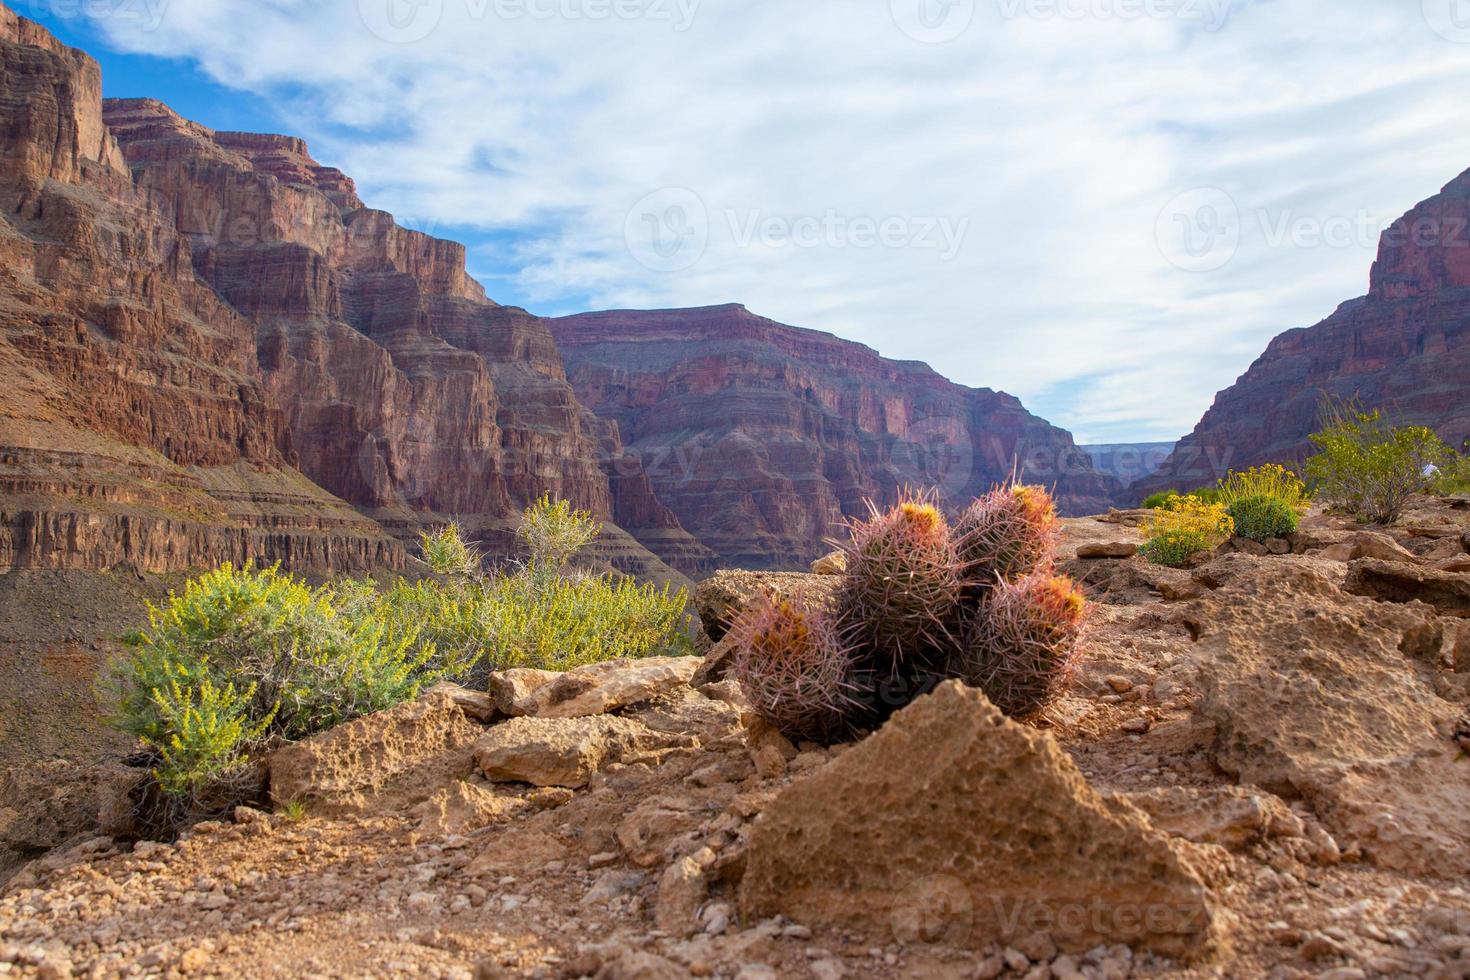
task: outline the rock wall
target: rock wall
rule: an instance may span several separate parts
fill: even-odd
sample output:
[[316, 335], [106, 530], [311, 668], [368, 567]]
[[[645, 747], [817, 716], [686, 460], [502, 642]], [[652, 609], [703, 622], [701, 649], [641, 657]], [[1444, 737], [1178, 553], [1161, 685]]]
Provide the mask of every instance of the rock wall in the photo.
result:
[[304, 569], [343, 570], [401, 563], [401, 547], [378, 527], [289, 468], [293, 453], [286, 419], [273, 402], [257, 367], [255, 327], [195, 277], [187, 242], [130, 179], [120, 150], [102, 120], [100, 70], [85, 54], [64, 47], [39, 27], [0, 7], [0, 213], [0, 357], [5, 383], [0, 389], [0, 568], [109, 568], [121, 564], [145, 571], [167, 571], [232, 559], [284, 560]]
[[1470, 434], [1470, 401], [1464, 397], [1470, 382], [1470, 174], [1467, 170], [1436, 195], [1416, 206], [1382, 235], [1367, 295], [1342, 304], [1331, 316], [1312, 327], [1282, 332], [1234, 385], [1220, 393], [1193, 432], [1184, 438], [1159, 473], [1135, 488], [1143, 493], [1172, 486], [1183, 488], [1207, 484], [1229, 470], [1269, 461], [1294, 462], [1311, 452], [1308, 436], [1319, 427], [1319, 407], [1325, 394], [1340, 398], [1357, 397], [1365, 408], [1380, 408], [1399, 423], [1428, 425], [1457, 450]]
[[1055, 485], [1063, 507], [1071, 513], [1105, 510], [1120, 485], [1097, 472], [1068, 434], [1031, 415], [1012, 395], [954, 384], [921, 363], [888, 360], [862, 345], [756, 316], [738, 304], [699, 309], [589, 313], [551, 321], [579, 400], [618, 425], [630, 455], [646, 470], [657, 495], [687, 528], [729, 563], [745, 566], [795, 566], [826, 552], [822, 538], [839, 532], [843, 517], [861, 513], [865, 497], [890, 503], [903, 486], [939, 486], [950, 499], [967, 500], [1019, 469], [1026, 478]]

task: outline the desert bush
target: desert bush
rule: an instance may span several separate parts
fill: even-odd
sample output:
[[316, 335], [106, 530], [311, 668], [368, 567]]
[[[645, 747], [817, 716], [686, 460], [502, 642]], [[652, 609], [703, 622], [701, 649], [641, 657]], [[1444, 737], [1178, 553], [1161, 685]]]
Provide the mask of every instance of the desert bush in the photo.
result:
[[1144, 498], [1141, 505], [1143, 509], [1156, 509], [1163, 506], [1171, 497], [1177, 497], [1181, 495], [1177, 489], [1169, 489], [1171, 490], [1162, 491], [1151, 494]]
[[1241, 472], [1233, 472], [1220, 482], [1218, 494], [1233, 522], [1233, 534], [1260, 542], [1272, 538], [1283, 538], [1297, 530], [1301, 514], [1307, 508], [1309, 501], [1305, 485], [1293, 472], [1278, 464], [1267, 464]]
[[687, 594], [611, 574], [567, 573], [565, 564], [599, 527], [592, 515], [544, 499], [526, 510], [524, 525], [542, 527], [525, 545], [528, 550], [523, 564], [481, 576], [410, 582], [400, 579], [379, 595], [373, 589], [364, 600], [393, 637], [416, 631], [421, 644], [432, 645], [445, 676], [471, 686], [481, 686], [489, 672], [518, 666], [560, 671], [606, 659], [689, 653], [693, 646], [683, 629]]
[[1431, 488], [1434, 493], [1443, 496], [1459, 496], [1470, 494], [1470, 456], [1450, 452], [1444, 462], [1439, 465], [1439, 472], [1431, 477]]
[[420, 546], [424, 563], [436, 574], [450, 576], [454, 575], [465, 576], [475, 575], [482, 570], [483, 556], [464, 541], [462, 530], [456, 522], [434, 531], [427, 531], [420, 534]]
[[1395, 427], [1378, 411], [1364, 412], [1351, 405], [1328, 405], [1324, 411], [1324, 428], [1310, 437], [1320, 451], [1306, 461], [1306, 473], [1317, 493], [1326, 502], [1370, 524], [1389, 524], [1397, 518], [1412, 494], [1429, 490], [1435, 469], [1453, 461], [1452, 451], [1430, 430], [1421, 426]]
[[124, 637], [129, 654], [110, 665], [107, 683], [115, 703], [115, 724], [148, 745], [161, 760], [157, 769], [159, 783], [174, 796], [190, 793], [241, 761], [245, 754], [271, 736], [295, 740], [416, 696], [422, 685], [441, 676], [432, 644], [422, 643], [413, 628], [394, 629], [380, 618], [360, 611], [345, 616], [335, 607], [332, 589], [315, 589], [274, 567], [261, 570], [227, 564], [190, 581], [160, 607], [149, 604], [149, 625]]
[[729, 634], [734, 650], [728, 675], [738, 682], [754, 709], [772, 725], [792, 738], [825, 741], [842, 736], [856, 712], [855, 654], [840, 632], [830, 611], [802, 595], [784, 598], [762, 593], [746, 606], [732, 624]]
[[953, 531], [955, 546], [963, 564], [963, 574], [968, 584], [988, 588], [1003, 580], [1015, 580], [1048, 567], [1054, 557], [1059, 527], [1054, 500], [1044, 487], [1011, 485], [997, 488], [972, 502], [955, 521]]
[[987, 596], [974, 618], [961, 655], [957, 660], [958, 673], [968, 683], [980, 688], [1007, 715], [1024, 718], [1037, 714], [1060, 695], [1070, 683], [1080, 656], [1080, 641], [1086, 613], [1086, 600], [1070, 579], [1042, 571], [1015, 582], [1002, 582]]
[[1151, 562], [1171, 567], [1182, 567], [1196, 554], [1213, 549], [1230, 537], [1235, 529], [1224, 503], [1207, 503], [1191, 496], [1172, 496], [1152, 514], [1145, 528], [1145, 544], [1141, 551]]
[[553, 501], [549, 495], [545, 495], [523, 512], [521, 525], [517, 530], [517, 537], [527, 555], [527, 566], [536, 569], [559, 572], [564, 569], [578, 552], [596, 539], [601, 530], [601, 524], [590, 512], [574, 510], [566, 500]]

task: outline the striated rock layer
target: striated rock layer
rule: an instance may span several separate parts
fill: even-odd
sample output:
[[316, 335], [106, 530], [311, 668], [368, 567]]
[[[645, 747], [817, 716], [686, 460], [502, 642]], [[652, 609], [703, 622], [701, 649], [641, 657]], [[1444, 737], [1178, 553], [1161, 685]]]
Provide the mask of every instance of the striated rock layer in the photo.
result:
[[1054, 485], [1064, 509], [1074, 513], [1104, 511], [1120, 486], [1114, 478], [1099, 474], [1067, 433], [1030, 414], [1009, 394], [955, 385], [922, 363], [887, 360], [863, 345], [756, 316], [737, 304], [697, 309], [587, 313], [550, 321], [579, 400], [618, 425], [629, 467], [641, 467], [680, 523], [732, 565], [797, 567], [827, 552], [822, 539], [837, 533], [844, 518], [862, 512], [864, 497], [890, 503], [904, 486], [939, 487], [951, 500], [969, 500], [1018, 469], [1025, 478]]
[[282, 560], [304, 568], [342, 570], [400, 563], [402, 549], [377, 526], [291, 469], [292, 450], [285, 418], [273, 403], [256, 364], [255, 327], [195, 277], [187, 243], [128, 177], [122, 153], [102, 120], [100, 71], [91, 58], [61, 45], [40, 27], [0, 8], [0, 270], [0, 476], [0, 567], [105, 569], [123, 563], [144, 571], [166, 571], [228, 559]]
[[1322, 396], [1357, 397], [1365, 408], [1380, 408], [1400, 423], [1428, 425], [1457, 450], [1470, 435], [1470, 402], [1464, 395], [1470, 380], [1470, 174], [1469, 170], [1410, 211], [1382, 236], [1367, 295], [1342, 304], [1329, 318], [1309, 328], [1293, 329], [1278, 336], [1235, 384], [1219, 394], [1192, 434], [1183, 438], [1159, 473], [1135, 488], [1141, 494], [1174, 485], [1186, 488], [1211, 482], [1226, 471], [1268, 461], [1292, 462], [1311, 452], [1308, 435], [1317, 429]]
[[[464, 246], [402, 228], [387, 213], [365, 208], [348, 177], [311, 159], [303, 142], [289, 137], [212, 132], [152, 100], [108, 100], [104, 112], [143, 192], [187, 242], [193, 268], [230, 306], [254, 323], [264, 384], [284, 412], [300, 467], [312, 479], [402, 535], [453, 515], [494, 549], [509, 548], [510, 516], [545, 492], [568, 500], [609, 522], [640, 530], [660, 553], [690, 571], [707, 562], [708, 553], [683, 530], [636, 470], [613, 472], [604, 463], [620, 455], [617, 431], [579, 405], [566, 380], [559, 351], [544, 321], [518, 308], [496, 305], [466, 272]], [[656, 572], [659, 562], [612, 526], [603, 555], [633, 572]]]

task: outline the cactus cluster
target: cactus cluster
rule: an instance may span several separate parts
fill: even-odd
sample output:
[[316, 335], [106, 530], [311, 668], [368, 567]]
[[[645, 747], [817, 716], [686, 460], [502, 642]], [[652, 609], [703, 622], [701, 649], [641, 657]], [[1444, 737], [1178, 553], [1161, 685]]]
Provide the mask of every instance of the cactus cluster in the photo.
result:
[[754, 708], [769, 723], [791, 737], [824, 741], [841, 736], [857, 709], [854, 652], [836, 625], [832, 612], [801, 594], [785, 597], [763, 592], [755, 597], [731, 626], [730, 637], [734, 649], [728, 675], [737, 681]]
[[840, 587], [831, 603], [763, 596], [748, 606], [732, 623], [733, 676], [741, 683], [757, 712], [790, 736], [828, 742], [877, 723], [944, 679], [955, 678], [982, 689], [1006, 714], [1025, 718], [1041, 711], [1064, 691], [1076, 668], [1087, 603], [1072, 581], [1054, 571], [1059, 524], [1051, 495], [1042, 487], [1005, 484], [973, 502], [950, 520], [927, 495], [906, 494], [888, 510], [869, 505], [869, 517], [849, 523], [850, 541], [841, 545], [846, 564]]

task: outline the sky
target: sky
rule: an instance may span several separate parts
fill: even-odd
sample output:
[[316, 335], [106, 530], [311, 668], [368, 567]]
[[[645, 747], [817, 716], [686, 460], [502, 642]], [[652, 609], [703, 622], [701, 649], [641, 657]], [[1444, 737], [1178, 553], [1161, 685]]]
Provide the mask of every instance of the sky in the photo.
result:
[[1470, 166], [1470, 133], [1463, 110], [1470, 73], [1470, 0], [11, 0], [11, 6], [99, 58], [108, 96], [153, 96], [212, 128], [286, 132], [308, 138], [315, 158], [353, 175], [365, 200], [411, 226], [468, 244], [470, 269], [494, 298], [544, 314], [741, 302], [756, 313], [863, 342], [894, 358], [924, 360], [959, 383], [1007, 390], [1085, 443], [1177, 439], [1282, 330], [1313, 324], [1365, 290], [1380, 231]]

